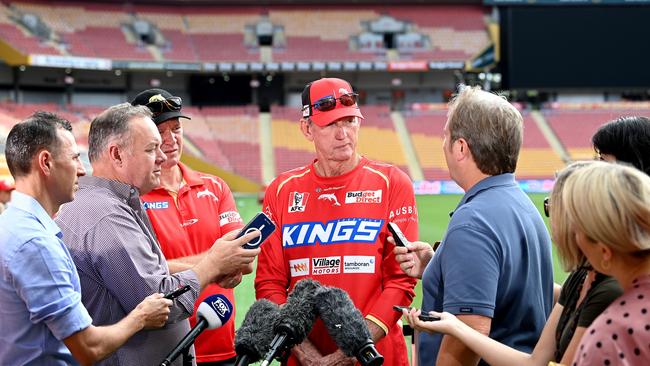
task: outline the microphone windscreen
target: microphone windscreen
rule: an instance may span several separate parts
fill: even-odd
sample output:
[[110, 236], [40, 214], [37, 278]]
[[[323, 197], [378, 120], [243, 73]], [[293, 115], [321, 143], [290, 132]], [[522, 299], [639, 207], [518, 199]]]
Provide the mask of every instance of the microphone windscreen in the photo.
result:
[[235, 338], [235, 348], [238, 355], [248, 354], [250, 362], [256, 362], [267, 352], [274, 337], [274, 327], [279, 317], [279, 309], [278, 305], [266, 299], [261, 299], [252, 304], [245, 316], [240, 328], [236, 331]]
[[317, 310], [327, 329], [330, 335], [338, 346], [346, 355], [351, 357], [371, 339], [371, 336], [366, 323], [361, 313], [354, 305], [347, 292], [339, 288], [333, 287], [322, 288], [315, 296], [315, 302]]
[[318, 291], [322, 287], [319, 282], [309, 279], [304, 279], [297, 282], [293, 290], [289, 295], [285, 304], [280, 309], [280, 313], [279, 322], [290, 327], [295, 332], [294, 337], [295, 344], [301, 343], [307, 336], [315, 320], [317, 313], [315, 305], [315, 296]]
[[202, 318], [206, 320], [208, 324], [207, 329], [212, 329], [217, 328], [228, 322], [233, 312], [233, 305], [224, 295], [216, 294], [208, 297], [202, 301], [197, 310], [197, 318]]

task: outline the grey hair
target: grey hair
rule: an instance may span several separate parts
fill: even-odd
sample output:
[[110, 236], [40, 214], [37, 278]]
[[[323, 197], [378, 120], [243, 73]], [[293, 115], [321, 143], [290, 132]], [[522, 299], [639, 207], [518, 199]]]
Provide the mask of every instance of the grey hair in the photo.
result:
[[145, 106], [133, 106], [128, 103], [122, 103], [109, 108], [93, 119], [91, 123], [88, 139], [89, 148], [88, 155], [91, 163], [97, 160], [106, 148], [109, 142], [116, 140], [120, 141], [120, 146], [127, 146], [131, 140], [129, 123], [133, 118], [142, 117], [152, 117], [151, 111]]

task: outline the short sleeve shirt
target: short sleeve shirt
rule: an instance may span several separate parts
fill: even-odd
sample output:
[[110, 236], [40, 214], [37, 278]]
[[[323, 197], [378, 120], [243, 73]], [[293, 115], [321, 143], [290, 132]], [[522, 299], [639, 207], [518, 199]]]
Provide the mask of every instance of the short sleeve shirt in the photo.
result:
[[[423, 274], [423, 311], [445, 311], [458, 315], [481, 315], [492, 319], [490, 337], [509, 346], [524, 352], [531, 352], [539, 337], [552, 307], [553, 291], [551, 244], [549, 235], [538, 211], [516, 182], [512, 174], [503, 174], [483, 179], [467, 192], [452, 215], [446, 235]], [[419, 340], [420, 365], [435, 365], [443, 335], [422, 333]]]

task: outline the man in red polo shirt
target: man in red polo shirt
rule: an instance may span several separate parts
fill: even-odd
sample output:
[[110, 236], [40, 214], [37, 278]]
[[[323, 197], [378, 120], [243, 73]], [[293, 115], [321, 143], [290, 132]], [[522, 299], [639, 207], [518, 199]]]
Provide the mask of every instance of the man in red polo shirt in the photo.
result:
[[[243, 225], [230, 189], [224, 181], [218, 177], [194, 171], [180, 162], [183, 145], [183, 133], [180, 118], [191, 119], [181, 113], [182, 100], [161, 89], [150, 89], [139, 93], [130, 104], [147, 106], [153, 113], [153, 120], [157, 126], [162, 138], [161, 148], [168, 159], [161, 166], [160, 186], [142, 197], [146, 211], [154, 228], [164, 254], [167, 259], [171, 259], [169, 266], [182, 266], [186, 263], [190, 266], [197, 256], [209, 249], [218, 238], [231, 231], [240, 229]], [[230, 321], [222, 327], [204, 331], [195, 342], [197, 362], [202, 365], [213, 365], [226, 366], [234, 364], [236, 354], [234, 350], [234, 321]], [[213, 284], [206, 287], [195, 303], [195, 309], [208, 296], [219, 293], [224, 295], [235, 305], [234, 290]], [[241, 275], [231, 281], [232, 288], [241, 281]], [[194, 315], [190, 320], [193, 327], [196, 323], [196, 319]]]

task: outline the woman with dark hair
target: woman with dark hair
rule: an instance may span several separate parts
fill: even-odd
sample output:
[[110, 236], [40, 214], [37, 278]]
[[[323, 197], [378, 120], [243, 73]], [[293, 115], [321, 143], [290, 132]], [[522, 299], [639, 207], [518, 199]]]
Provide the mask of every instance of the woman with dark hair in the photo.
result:
[[609, 162], [618, 161], [625, 162], [650, 175], [650, 119], [645, 117], [637, 116], [619, 117], [601, 126], [593, 136], [592, 141], [598, 159]]

